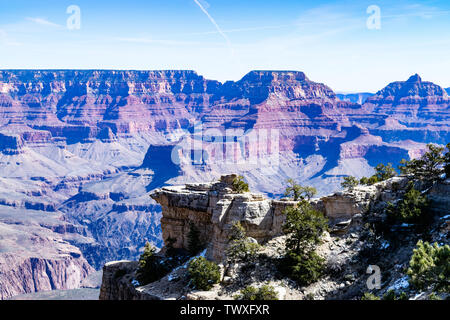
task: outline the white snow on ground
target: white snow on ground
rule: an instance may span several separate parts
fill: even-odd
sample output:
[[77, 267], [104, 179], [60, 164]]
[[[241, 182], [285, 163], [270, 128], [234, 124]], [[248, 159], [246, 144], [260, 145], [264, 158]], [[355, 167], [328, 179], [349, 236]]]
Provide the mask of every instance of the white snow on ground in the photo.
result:
[[409, 277], [407, 276], [403, 276], [405, 277], [400, 278], [395, 281], [393, 285], [388, 288], [388, 292], [389, 290], [393, 290], [396, 291], [401, 289], [405, 289], [409, 287], [409, 280], [408, 282]]

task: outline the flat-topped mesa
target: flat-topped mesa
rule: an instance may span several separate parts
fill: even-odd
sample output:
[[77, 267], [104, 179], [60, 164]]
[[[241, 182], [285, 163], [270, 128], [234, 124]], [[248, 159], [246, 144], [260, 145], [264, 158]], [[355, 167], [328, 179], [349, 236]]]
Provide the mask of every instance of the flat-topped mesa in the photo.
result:
[[288, 206], [296, 206], [296, 201], [282, 201], [267, 199], [261, 194], [247, 192], [243, 193], [233, 192], [232, 183], [236, 175], [221, 176], [221, 181], [201, 184], [189, 184], [182, 186], [165, 187], [154, 191], [150, 196], [162, 206], [162, 214], [161, 225], [164, 241], [167, 246], [169, 239], [174, 239], [173, 248], [188, 248], [188, 236], [191, 223], [200, 231], [200, 240], [207, 245], [207, 258], [218, 261], [223, 260], [231, 228], [234, 222], [238, 221], [245, 227], [248, 236], [262, 242], [282, 233], [282, 226], [284, 222], [283, 210]]

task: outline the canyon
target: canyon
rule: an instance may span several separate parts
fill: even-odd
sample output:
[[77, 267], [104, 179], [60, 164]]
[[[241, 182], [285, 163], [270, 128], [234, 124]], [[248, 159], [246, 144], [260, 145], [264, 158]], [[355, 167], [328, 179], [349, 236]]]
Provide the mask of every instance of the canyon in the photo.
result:
[[136, 260], [147, 240], [160, 248], [163, 244], [162, 215], [161, 206], [149, 196], [150, 192], [164, 186], [213, 181], [225, 174], [243, 174], [252, 191], [276, 198], [284, 192], [286, 179], [292, 178], [301, 184], [316, 186], [321, 197], [339, 189], [343, 176], [369, 176], [379, 162], [397, 164], [401, 159], [421, 156], [428, 143], [445, 144], [450, 141], [450, 98], [446, 90], [415, 75], [405, 81], [393, 82], [372, 96], [339, 97], [326, 85], [311, 81], [304, 73], [296, 71], [251, 71], [239, 81], [220, 82], [206, 79], [193, 71], [173, 70], [160, 71], [114, 70], [0, 70], [0, 298], [5, 299], [18, 294], [44, 290], [77, 288], [82, 280], [109, 261], [124, 259]]
[[[371, 221], [381, 221], [384, 209], [388, 204], [402, 198], [411, 179], [405, 176], [397, 176], [370, 186], [361, 185], [323, 197], [311, 199], [309, 204], [327, 218], [329, 227], [323, 234], [321, 243], [317, 251], [327, 262], [327, 273], [316, 283], [300, 286], [278, 271], [277, 266], [285, 251], [286, 236], [282, 230], [286, 218], [285, 209], [297, 207], [301, 201], [295, 201], [291, 198], [270, 199], [259, 193], [234, 191], [232, 182], [237, 175], [227, 175], [214, 182], [162, 187], [153, 191], [150, 196], [162, 206], [161, 224], [165, 245], [158, 254], [161, 258], [160, 263], [164, 263], [164, 259], [173, 260], [176, 256], [173, 250], [189, 250], [192, 227], [198, 230], [197, 242], [204, 244], [201, 253], [173, 268], [151, 283], [138, 283], [139, 261], [114, 261], [104, 264], [100, 300], [233, 300], [248, 284], [257, 287], [270, 283], [274, 287], [279, 299], [298, 300], [313, 299], [359, 299], [366, 291], [366, 267], [371, 264], [383, 265], [383, 285], [382, 292], [386, 292], [406, 278], [403, 271], [409, 263], [412, 250], [420, 237], [409, 229], [411, 225], [405, 223], [394, 226], [395, 230], [390, 236], [386, 233], [370, 238], [371, 230], [367, 227]], [[427, 236], [442, 245], [447, 244], [450, 221], [450, 179], [446, 179], [422, 190], [430, 201], [430, 209], [436, 213], [433, 224]], [[220, 281], [209, 290], [201, 290], [192, 286], [187, 268], [191, 260], [200, 256], [217, 263], [220, 271]], [[260, 255], [252, 260], [230, 261], [227, 257], [233, 226], [237, 221], [245, 231], [246, 239], [259, 244]], [[424, 297], [424, 292], [403, 286], [395, 289], [407, 290], [411, 298]], [[416, 185], [419, 189], [421, 183], [416, 181]]]

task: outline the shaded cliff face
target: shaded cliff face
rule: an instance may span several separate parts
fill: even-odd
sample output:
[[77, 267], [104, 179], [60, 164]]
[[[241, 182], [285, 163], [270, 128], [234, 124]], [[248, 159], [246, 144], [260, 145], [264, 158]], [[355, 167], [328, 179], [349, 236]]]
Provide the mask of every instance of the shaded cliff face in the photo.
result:
[[[146, 240], [161, 247], [163, 231], [160, 226], [161, 207], [148, 196], [149, 191], [165, 185], [212, 181], [227, 173], [244, 174], [251, 190], [277, 196], [284, 191], [286, 178], [293, 178], [302, 184], [315, 186], [322, 195], [338, 189], [343, 175], [366, 176], [373, 174], [373, 167], [380, 162], [396, 164], [401, 158], [416, 157], [423, 152], [426, 142], [446, 143], [450, 140], [448, 98], [440, 87], [413, 77], [408, 81], [391, 84], [362, 105], [353, 101], [341, 101], [327, 85], [311, 81], [304, 73], [295, 71], [252, 71], [238, 81], [220, 82], [206, 79], [192, 71], [39, 70], [2, 70], [0, 77], [0, 206], [21, 211], [19, 215], [13, 216], [0, 209], [0, 219], [7, 219], [10, 225], [29, 218], [33, 211], [58, 214], [61, 220], [73, 225], [73, 231], [65, 241], [80, 249], [83, 258], [98, 270], [108, 260], [137, 258]], [[279, 134], [252, 144], [233, 140], [217, 145], [216, 137], [204, 135], [199, 147], [192, 133], [199, 122], [204, 130], [217, 129], [225, 139], [227, 130], [255, 131], [262, 130], [275, 131]], [[200, 152], [202, 161], [194, 162], [185, 154], [178, 155], [179, 162], [173, 163], [174, 148], [183, 140], [193, 148], [188, 153]], [[239, 162], [239, 154], [256, 153], [263, 160], [275, 155], [278, 161], [253, 164]], [[230, 157], [232, 161], [214, 161], [216, 154], [229, 149], [237, 150]], [[10, 248], [12, 243], [0, 238], [0, 247]]]
[[239, 221], [246, 229], [247, 235], [259, 242], [265, 241], [282, 233], [282, 227], [284, 219], [283, 210], [288, 206], [293, 206], [297, 203], [290, 201], [279, 201], [268, 199], [260, 194], [250, 193], [238, 194], [233, 192], [229, 183], [235, 176], [221, 176], [221, 180], [213, 183], [198, 184], [157, 189], [150, 196], [162, 206], [162, 216], [161, 223], [163, 239], [167, 245], [169, 238], [174, 239], [173, 247], [187, 249], [189, 241], [188, 236], [191, 224], [195, 225], [199, 232], [200, 241], [207, 247], [207, 257], [220, 262], [224, 258], [233, 222]]
[[62, 221], [57, 213], [45, 212], [38, 210], [26, 210], [0, 205], [0, 299], [5, 299], [19, 294], [58, 289], [69, 289], [78, 288], [83, 280], [94, 270], [83, 256], [80, 249], [69, 243], [74, 240], [87, 241], [81, 234], [83, 230], [79, 227]]

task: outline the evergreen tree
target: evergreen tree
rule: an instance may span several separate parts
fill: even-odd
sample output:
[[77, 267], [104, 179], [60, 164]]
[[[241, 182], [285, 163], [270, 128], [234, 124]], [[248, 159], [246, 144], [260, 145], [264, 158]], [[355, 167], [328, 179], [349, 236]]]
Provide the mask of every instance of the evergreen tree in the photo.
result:
[[439, 246], [436, 242], [432, 245], [427, 242], [420, 240], [414, 250], [409, 264], [409, 268], [407, 272], [410, 278], [410, 282], [416, 289], [425, 290], [431, 287], [439, 292], [450, 292], [450, 245]]
[[355, 177], [351, 176], [346, 176], [345, 178], [344, 176], [344, 180], [341, 184], [341, 187], [350, 191], [351, 191], [359, 184], [357, 179]]
[[312, 207], [306, 200], [299, 203], [298, 207], [290, 207], [285, 210], [286, 218], [283, 228], [285, 233], [288, 234], [288, 238], [286, 242], [286, 246], [289, 251], [300, 252], [305, 252], [319, 243], [322, 235], [328, 228], [327, 220], [322, 213], [315, 210]]
[[375, 174], [377, 181], [384, 181], [393, 177], [397, 175], [397, 174], [391, 163], [389, 163], [386, 165], [379, 163], [375, 168], [376, 173]]
[[273, 287], [274, 286], [267, 285], [263, 285], [262, 287], [256, 288], [252, 286], [248, 286], [241, 290], [239, 295], [236, 296], [235, 299], [240, 300], [258, 301], [267, 300], [278, 300], [278, 296], [277, 293]]
[[450, 178], [450, 143], [448, 143], [446, 147], [447, 148], [447, 152], [444, 156], [444, 172], [446, 176], [447, 179]]
[[156, 255], [156, 248], [152, 246], [148, 241], [144, 246], [144, 251], [140, 257], [139, 262], [139, 267], [137, 273], [137, 279], [141, 285], [144, 285], [157, 280], [163, 277], [169, 270], [168, 266], [161, 262], [161, 258]]
[[443, 154], [444, 148], [436, 146], [432, 144], [427, 144], [428, 151], [418, 159], [413, 159], [409, 161], [402, 159], [399, 168], [402, 174], [409, 175], [413, 176], [416, 179], [427, 181], [437, 181], [444, 172], [443, 164], [445, 162]]
[[234, 222], [230, 234], [228, 246], [226, 250], [227, 258], [228, 263], [234, 263], [239, 261], [250, 262], [255, 260], [260, 249], [260, 245], [252, 241], [246, 235], [245, 228], [238, 222]]
[[249, 185], [244, 181], [244, 177], [240, 175], [233, 180], [232, 184], [232, 188], [234, 192], [239, 193], [249, 192]]
[[316, 254], [314, 250], [320, 242], [323, 232], [328, 229], [327, 219], [319, 212], [313, 209], [307, 201], [303, 200], [296, 208], [290, 207], [285, 210], [286, 217], [286, 221], [283, 227], [285, 232], [288, 236], [286, 243], [286, 255], [281, 261], [279, 265], [280, 271], [286, 274], [301, 285], [307, 285], [316, 281], [323, 275], [325, 264], [325, 260]]
[[190, 255], [193, 256], [199, 253], [203, 248], [203, 244], [201, 241], [200, 236], [200, 232], [196, 226], [191, 222], [189, 225], [188, 240], [188, 246], [187, 248]]
[[284, 195], [290, 197], [291, 195], [294, 201], [305, 200], [305, 199], [310, 200], [317, 192], [317, 191], [314, 187], [306, 186], [305, 187], [298, 184], [292, 179], [288, 179], [287, 182], [288, 186], [285, 191]]
[[400, 222], [415, 223], [426, 224], [430, 217], [428, 208], [429, 206], [429, 202], [426, 196], [422, 195], [421, 192], [415, 189], [412, 182], [410, 182], [407, 187], [406, 192], [401, 200], [395, 205], [389, 203], [387, 209], [388, 219], [392, 222]]
[[210, 290], [214, 284], [218, 283], [220, 279], [220, 270], [218, 265], [213, 262], [207, 260], [203, 257], [197, 257], [192, 260], [189, 264], [188, 269], [188, 273], [194, 287], [199, 290]]

